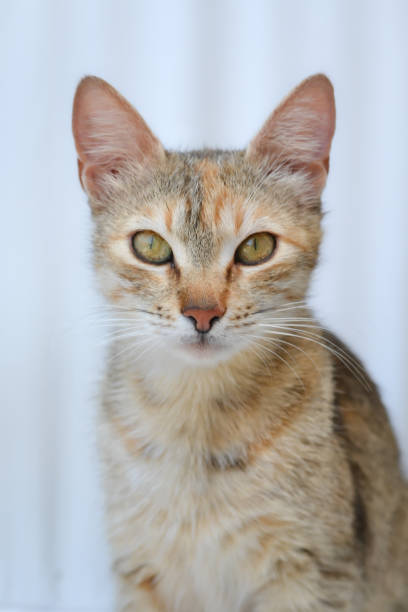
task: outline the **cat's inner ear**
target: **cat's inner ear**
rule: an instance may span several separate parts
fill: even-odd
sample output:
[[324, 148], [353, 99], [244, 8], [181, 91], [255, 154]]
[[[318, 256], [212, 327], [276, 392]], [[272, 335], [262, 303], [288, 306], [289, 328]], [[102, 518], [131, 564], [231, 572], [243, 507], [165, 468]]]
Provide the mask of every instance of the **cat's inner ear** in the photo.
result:
[[103, 194], [107, 175], [117, 175], [126, 163], [131, 162], [141, 168], [148, 168], [164, 159], [165, 153], [160, 142], [153, 134], [140, 115], [116, 90], [103, 80], [96, 77], [85, 77], [78, 86], [74, 99], [72, 125], [78, 159], [78, 165], [81, 184], [88, 193], [97, 197]]
[[332, 84], [326, 76], [319, 74], [309, 78], [304, 81], [286, 97], [267, 120], [259, 132], [249, 145], [246, 154], [247, 158], [261, 164], [267, 169], [272, 169], [283, 166], [294, 172], [302, 170], [310, 180], [310, 185], [317, 198], [324, 187], [329, 167], [329, 158], [331, 142], [335, 128], [335, 104]]

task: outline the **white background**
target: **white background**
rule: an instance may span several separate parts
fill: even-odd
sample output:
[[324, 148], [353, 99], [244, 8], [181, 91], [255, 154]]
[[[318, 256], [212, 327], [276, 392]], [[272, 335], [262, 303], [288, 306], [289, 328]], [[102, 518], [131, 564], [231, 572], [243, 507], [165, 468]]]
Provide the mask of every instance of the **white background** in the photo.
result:
[[89, 211], [77, 180], [75, 152], [70, 132], [71, 103], [76, 83], [84, 74], [96, 74], [113, 83], [139, 110], [167, 148], [210, 146], [244, 147], [282, 96], [306, 76], [323, 70], [332, 80], [336, 91], [338, 119], [328, 186], [324, 194], [326, 234], [320, 268], [314, 283], [312, 302], [324, 323], [342, 336], [361, 355], [381, 389], [408, 461], [408, 247], [408, 152], [408, 5], [407, 1], [307, 0], [217, 0], [129, 1], [123, 0], [41, 1], [0, 1], [1, 128], [1, 246], [4, 251], [1, 293], [0, 542], [0, 609], [11, 610], [110, 610], [111, 598], [108, 555], [104, 541], [93, 432], [97, 383], [102, 358], [101, 337], [90, 314], [96, 303], [89, 263]]

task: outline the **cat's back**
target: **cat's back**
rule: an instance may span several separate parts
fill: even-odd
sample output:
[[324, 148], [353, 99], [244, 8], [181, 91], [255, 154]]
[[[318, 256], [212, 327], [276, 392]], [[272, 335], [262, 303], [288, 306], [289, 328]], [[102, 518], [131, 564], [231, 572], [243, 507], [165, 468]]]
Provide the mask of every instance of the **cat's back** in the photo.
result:
[[389, 609], [389, 602], [398, 599], [398, 610], [408, 610], [408, 487], [401, 475], [398, 448], [387, 413], [376, 387], [365, 372], [363, 366], [347, 347], [332, 334], [326, 333], [326, 339], [338, 347], [346, 359], [333, 359], [333, 370], [335, 389], [333, 412], [335, 434], [341, 439], [349, 465], [354, 487], [355, 527], [360, 542], [362, 559], [367, 577], [368, 604], [365, 609], [375, 612]]

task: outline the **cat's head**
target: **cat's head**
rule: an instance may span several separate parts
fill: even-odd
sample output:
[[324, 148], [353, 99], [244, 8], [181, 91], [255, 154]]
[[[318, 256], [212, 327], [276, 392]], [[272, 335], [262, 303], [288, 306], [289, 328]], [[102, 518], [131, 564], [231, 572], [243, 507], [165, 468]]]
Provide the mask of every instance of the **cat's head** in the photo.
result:
[[335, 111], [332, 85], [324, 75], [316, 75], [304, 81], [280, 104], [245, 151], [216, 151], [208, 150], [180, 153], [166, 151], [138, 113], [107, 83], [95, 77], [87, 77], [79, 84], [74, 101], [73, 128], [77, 151], [80, 181], [88, 195], [95, 223], [94, 238], [94, 263], [102, 291], [111, 306], [115, 320], [117, 341], [122, 342], [130, 355], [140, 357], [144, 354], [182, 360], [189, 364], [214, 364], [244, 351], [265, 349], [268, 342], [286, 326], [289, 319], [299, 319], [311, 272], [316, 263], [321, 235], [320, 197], [328, 172], [330, 146], [335, 124]]

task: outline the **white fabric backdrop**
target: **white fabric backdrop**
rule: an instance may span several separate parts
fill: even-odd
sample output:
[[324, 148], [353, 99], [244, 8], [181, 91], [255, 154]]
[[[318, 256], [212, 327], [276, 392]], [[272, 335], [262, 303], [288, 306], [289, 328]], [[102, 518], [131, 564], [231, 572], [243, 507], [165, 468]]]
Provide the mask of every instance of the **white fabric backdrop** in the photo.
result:
[[324, 195], [326, 236], [320, 265], [311, 299], [323, 321], [341, 335], [360, 354], [381, 387], [407, 460], [408, 432], [408, 317], [407, 181], [408, 103], [407, 5], [406, 1], [307, 0], [210, 0], [148, 1], [104, 0], [0, 1], [2, 247], [5, 251], [2, 281], [2, 322], [0, 456], [0, 609], [109, 610], [111, 605], [108, 557], [104, 540], [93, 435], [94, 401], [101, 358], [100, 337], [89, 314], [96, 303], [89, 263], [89, 213], [76, 176], [76, 161], [70, 131], [71, 102], [76, 83], [83, 74], [96, 74], [110, 81], [135, 105], [167, 147], [244, 146], [283, 95], [306, 76], [322, 70], [334, 81], [339, 117], [328, 186]]

